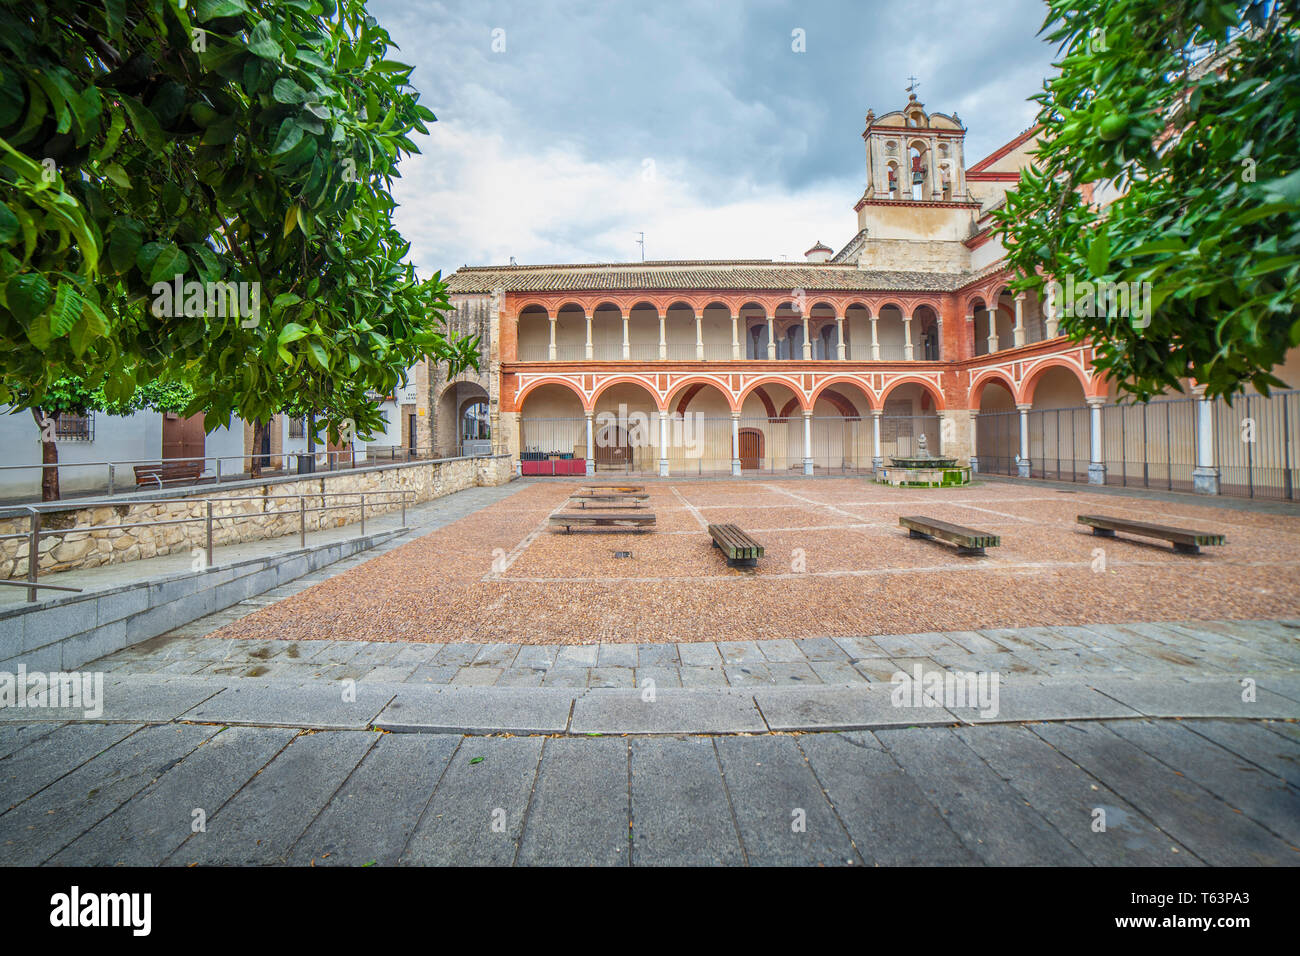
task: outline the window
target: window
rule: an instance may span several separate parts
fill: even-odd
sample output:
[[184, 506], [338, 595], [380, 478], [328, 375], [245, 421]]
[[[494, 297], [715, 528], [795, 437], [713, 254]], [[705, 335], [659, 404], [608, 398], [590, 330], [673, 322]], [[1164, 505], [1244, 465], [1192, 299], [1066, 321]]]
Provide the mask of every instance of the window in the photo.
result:
[[305, 429], [305, 420], [299, 417], [289, 418], [288, 438], [296, 438], [300, 439], [304, 437]]
[[83, 415], [79, 415], [68, 413], [61, 414], [55, 421], [55, 440], [60, 441], [94, 441], [94, 424], [93, 411]]

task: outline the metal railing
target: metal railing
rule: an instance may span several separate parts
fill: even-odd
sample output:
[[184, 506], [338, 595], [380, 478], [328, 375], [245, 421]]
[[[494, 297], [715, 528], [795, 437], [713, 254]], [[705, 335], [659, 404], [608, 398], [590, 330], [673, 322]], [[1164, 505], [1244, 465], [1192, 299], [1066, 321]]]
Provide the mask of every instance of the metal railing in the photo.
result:
[[[28, 589], [27, 602], [35, 602], [37, 588], [76, 591], [80, 589], [38, 583], [40, 551], [40, 542], [43, 537], [106, 530], [122, 530], [204, 523], [204, 558], [202, 569], [213, 566], [215, 525], [222, 521], [297, 514], [299, 519], [299, 547], [306, 547], [307, 515], [340, 510], [359, 509], [360, 535], [365, 536], [366, 499], [398, 497], [402, 528], [406, 528], [406, 511], [408, 501], [414, 502], [415, 491], [409, 489], [361, 492], [321, 492], [293, 495], [247, 496], [224, 498], [182, 499], [187, 508], [200, 504], [205, 512], [202, 516], [106, 525], [51, 529], [42, 529], [42, 511], [28, 506], [29, 529], [25, 532], [0, 534], [0, 540], [28, 540], [26, 581], [1, 580], [3, 584], [23, 586]], [[249, 513], [215, 514], [213, 505], [249, 501], [266, 502], [276, 500], [297, 500], [298, 509], [281, 509]], [[343, 498], [360, 499], [345, 503], [330, 505], [325, 504], [325, 498]], [[308, 507], [306, 499], [321, 499], [321, 506]], [[318, 521], [315, 531], [325, 530]]]
[[[36, 471], [37, 493], [40, 479], [46, 469], [59, 469], [61, 478], [64, 469], [103, 469], [108, 495], [144, 488], [160, 490], [166, 485], [180, 488], [188, 485], [250, 479], [253, 461], [261, 461], [261, 477], [275, 477], [294, 474], [313, 474], [323, 470], [331, 472], [367, 467], [377, 463], [399, 463], [429, 460], [401, 445], [375, 446], [352, 450], [287, 451], [220, 456], [198, 456], [174, 458], [150, 458], [107, 461], [39, 463], [10, 465], [0, 465], [0, 476], [7, 472]], [[148, 475], [151, 470], [161, 471], [166, 466], [199, 462], [197, 474], [178, 479], [165, 479], [158, 475]], [[139, 480], [133, 473], [128, 488], [119, 487], [119, 469], [141, 467], [143, 474]], [[222, 462], [239, 462], [238, 471], [223, 470]], [[98, 495], [106, 492], [96, 489], [72, 494], [84, 496]], [[280, 460], [279, 467], [271, 467], [271, 460]], [[309, 467], [304, 465], [304, 459], [310, 459]], [[289, 460], [297, 461], [297, 465], [288, 465]]]

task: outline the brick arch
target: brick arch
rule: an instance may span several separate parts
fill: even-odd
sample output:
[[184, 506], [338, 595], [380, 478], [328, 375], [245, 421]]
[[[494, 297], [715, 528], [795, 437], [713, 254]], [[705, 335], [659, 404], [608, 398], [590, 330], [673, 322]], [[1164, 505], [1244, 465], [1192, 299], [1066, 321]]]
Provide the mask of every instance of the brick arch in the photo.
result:
[[766, 385], [781, 385], [793, 392], [802, 407], [804, 402], [804, 394], [801, 386], [797, 379], [774, 376], [759, 379], [746, 386], [737, 398], [734, 407], [737, 411], [743, 408], [744, 403], [749, 394]]
[[584, 412], [590, 412], [593, 405], [587, 401], [586, 395], [576, 384], [569, 380], [558, 376], [548, 376], [530, 381], [516, 393], [514, 401], [516, 411], [522, 414], [524, 401], [531, 392], [544, 385], [560, 385], [572, 391], [579, 400]]
[[[664, 410], [672, 410], [674, 405], [678, 405], [683, 411], [690, 399], [695, 397], [706, 386], [715, 389], [724, 396], [731, 411], [737, 411], [739, 407], [735, 402], [730, 390], [723, 381], [705, 376], [689, 376], [673, 382], [664, 406]], [[680, 400], [684, 396], [684, 402]]]
[[630, 384], [638, 386], [649, 395], [657, 411], [665, 411], [666, 407], [654, 385], [645, 378], [632, 375], [617, 375], [599, 381], [593, 390], [589, 409], [594, 409], [600, 395], [616, 384]]
[[973, 410], [978, 410], [983, 387], [991, 382], [997, 382], [1002, 385], [1012, 397], [1013, 401], [1018, 402], [1018, 390], [1009, 376], [1003, 371], [996, 369], [989, 369], [978, 373], [971, 383], [968, 393], [968, 407]]
[[[842, 418], [859, 419], [863, 417], [851, 400], [846, 396], [832, 389], [826, 389], [819, 397], [833, 404]], [[815, 408], [815, 400], [809, 406]]]
[[814, 407], [824, 391], [834, 384], [843, 384], [852, 385], [863, 393], [867, 401], [867, 410], [873, 409], [875, 400], [872, 390], [866, 382], [856, 379], [851, 376], [834, 376], [822, 380], [813, 391], [810, 407]]
[[1091, 382], [1079, 365], [1062, 356], [1050, 356], [1035, 363], [1027, 369], [1022, 379], [1021, 388], [1016, 400], [1021, 404], [1032, 404], [1034, 392], [1043, 373], [1053, 367], [1064, 367], [1072, 373], [1080, 385], [1085, 398], [1105, 396], [1104, 384], [1098, 376], [1093, 376]]
[[883, 408], [889, 395], [901, 385], [909, 383], [916, 383], [929, 392], [931, 397], [935, 402], [936, 411], [945, 411], [946, 405], [942, 391], [935, 383], [919, 376], [911, 376], [905, 375], [890, 381], [885, 387], [880, 397], [880, 407]]
[[777, 411], [766, 391], [760, 386], [754, 390], [754, 394], [758, 396], [763, 405], [768, 418], [774, 420], [777, 416]]

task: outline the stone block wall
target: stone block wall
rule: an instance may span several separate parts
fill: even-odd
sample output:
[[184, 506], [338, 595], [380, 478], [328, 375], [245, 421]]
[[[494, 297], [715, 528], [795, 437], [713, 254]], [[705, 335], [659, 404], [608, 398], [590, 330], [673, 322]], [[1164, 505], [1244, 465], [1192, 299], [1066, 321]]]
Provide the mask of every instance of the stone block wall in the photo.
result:
[[[411, 491], [407, 506], [478, 485], [499, 485], [509, 481], [514, 471], [509, 456], [412, 462], [307, 476], [240, 482], [222, 486], [206, 485], [170, 495], [157, 493], [58, 508], [41, 508], [43, 533], [39, 547], [39, 574], [90, 568], [206, 548], [206, 499], [213, 499], [213, 544], [219, 546], [299, 534], [300, 524], [299, 495], [305, 499], [307, 532], [357, 523], [361, 515], [360, 493]], [[25, 578], [28, 568], [28, 540], [16, 538], [0, 541], [0, 577]], [[366, 498], [366, 517], [400, 510], [401, 504], [395, 494]], [[0, 517], [0, 535], [27, 532], [30, 526], [27, 516]], [[139, 522], [179, 522], [183, 523], [125, 527]], [[322, 495], [332, 510], [311, 512], [322, 505]]]

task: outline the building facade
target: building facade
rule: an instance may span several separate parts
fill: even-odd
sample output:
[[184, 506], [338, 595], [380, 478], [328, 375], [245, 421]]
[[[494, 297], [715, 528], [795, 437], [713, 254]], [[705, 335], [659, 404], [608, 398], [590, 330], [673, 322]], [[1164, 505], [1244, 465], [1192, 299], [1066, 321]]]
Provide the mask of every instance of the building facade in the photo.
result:
[[[856, 205], [857, 233], [837, 252], [817, 241], [799, 262], [756, 260], [678, 261], [461, 268], [447, 279], [458, 315], [480, 316], [486, 333], [484, 374], [475, 377], [473, 398], [486, 402], [488, 431], [497, 450], [511, 453], [523, 474], [826, 474], [871, 472], [892, 454], [911, 454], [924, 434], [929, 451], [970, 460], [977, 471], [1122, 484], [1141, 482], [1217, 493], [1225, 469], [1247, 454], [1247, 479], [1233, 471], [1229, 484], [1266, 482], [1291, 498], [1292, 448], [1300, 414], [1291, 395], [1269, 400], [1267, 441], [1244, 450], [1234, 447], [1238, 410], [1190, 394], [1136, 409], [1116, 403], [1116, 390], [1094, 367], [1091, 345], [1062, 336], [1059, 305], [1010, 289], [1013, 278], [990, 217], [1029, 162], [1037, 130], [1029, 129], [988, 157], [966, 166], [960, 117], [927, 111], [913, 94], [904, 108], [879, 116], [867, 113], [864, 134], [867, 187]], [[432, 383], [429, 413], [463, 409], [462, 383]]]

